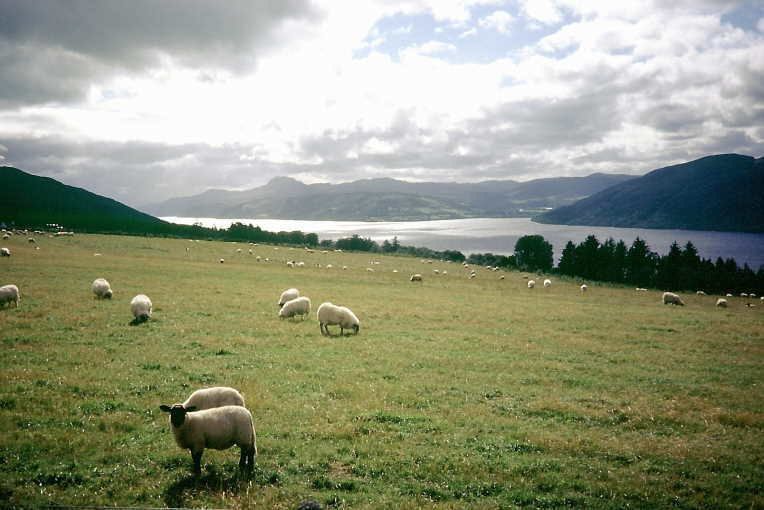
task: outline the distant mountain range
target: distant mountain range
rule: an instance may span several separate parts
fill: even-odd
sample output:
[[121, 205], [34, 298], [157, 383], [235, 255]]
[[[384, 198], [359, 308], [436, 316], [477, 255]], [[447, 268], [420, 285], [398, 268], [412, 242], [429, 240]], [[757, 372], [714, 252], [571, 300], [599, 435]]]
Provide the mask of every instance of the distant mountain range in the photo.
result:
[[705, 230], [753, 232], [764, 232], [764, 159], [734, 154], [707, 156], [690, 162], [654, 170], [641, 177], [616, 184], [577, 202], [539, 215], [534, 220], [552, 224]]
[[613, 174], [593, 174], [586, 177], [570, 177], [539, 179], [525, 182], [498, 180], [475, 183], [412, 183], [386, 178], [361, 180], [340, 184], [305, 184], [288, 177], [277, 177], [261, 187], [243, 191], [210, 190], [195, 196], [171, 199], [145, 208], [157, 216], [211, 217], [220, 218], [264, 218], [322, 220], [397, 221], [430, 220], [481, 217], [528, 217], [550, 209], [569, 204], [614, 185], [631, 180], [634, 176]]
[[171, 224], [131, 208], [117, 201], [90, 192], [83, 189], [66, 185], [50, 178], [31, 175], [14, 167], [0, 167], [0, 223], [28, 226], [42, 226], [52, 223], [60, 224], [65, 228], [75, 228], [93, 231], [129, 233], [158, 233], [167, 231]]

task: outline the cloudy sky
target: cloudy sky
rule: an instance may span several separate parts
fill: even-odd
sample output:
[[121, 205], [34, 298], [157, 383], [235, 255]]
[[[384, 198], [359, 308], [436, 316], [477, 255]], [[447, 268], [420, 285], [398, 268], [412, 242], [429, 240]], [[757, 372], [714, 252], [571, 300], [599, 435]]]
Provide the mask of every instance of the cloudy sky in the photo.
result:
[[410, 180], [471, 181], [621, 172], [639, 174], [658, 167], [724, 151], [764, 157], [764, 2], [723, 0], [329, 0], [130, 0], [0, 0], [0, 162], [103, 194], [135, 206], [215, 188], [240, 189], [261, 185], [276, 175], [290, 175], [306, 182], [337, 182], [383, 176]]

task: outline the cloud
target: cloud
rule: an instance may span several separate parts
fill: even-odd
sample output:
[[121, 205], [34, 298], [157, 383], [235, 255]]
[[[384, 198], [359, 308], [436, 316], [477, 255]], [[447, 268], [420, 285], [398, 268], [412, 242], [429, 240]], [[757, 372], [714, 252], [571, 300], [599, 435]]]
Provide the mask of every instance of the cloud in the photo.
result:
[[479, 26], [486, 29], [490, 29], [506, 35], [509, 31], [509, 27], [515, 19], [507, 11], [498, 10], [478, 21]]
[[563, 16], [560, 8], [558, 4], [552, 0], [520, 0], [520, 7], [524, 15], [528, 18], [546, 25], [558, 24], [562, 20]]
[[85, 0], [58, 1], [54, 0], [4, 0], [0, 5], [0, 66], [3, 70], [0, 80], [0, 104], [31, 104], [52, 101], [69, 101], [82, 96], [87, 90], [88, 85], [118, 73], [144, 71], [161, 65], [164, 59], [170, 59], [181, 66], [220, 69], [236, 72], [252, 70], [259, 56], [274, 45], [290, 20], [300, 20], [320, 15], [304, 0], [286, 0], [282, 2], [232, 0], [223, 4], [202, 0], [191, 0], [184, 2], [166, 2], [151, 0], [107, 0], [95, 3]]

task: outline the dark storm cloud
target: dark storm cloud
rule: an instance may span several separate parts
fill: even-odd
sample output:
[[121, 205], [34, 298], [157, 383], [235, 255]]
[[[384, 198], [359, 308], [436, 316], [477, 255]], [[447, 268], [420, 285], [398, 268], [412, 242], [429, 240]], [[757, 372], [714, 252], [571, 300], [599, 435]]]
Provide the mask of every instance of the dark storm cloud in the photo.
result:
[[0, 106], [72, 100], [85, 92], [89, 84], [119, 71], [139, 71], [157, 65], [162, 57], [168, 56], [183, 66], [224, 69], [239, 73], [253, 68], [259, 54], [273, 44], [285, 22], [291, 19], [313, 18], [319, 15], [306, 0], [284, 0], [277, 2], [262, 0], [227, 0], [221, 2], [210, 0], [161, 1], [157, 0], [67, 0], [0, 0], [0, 90]]

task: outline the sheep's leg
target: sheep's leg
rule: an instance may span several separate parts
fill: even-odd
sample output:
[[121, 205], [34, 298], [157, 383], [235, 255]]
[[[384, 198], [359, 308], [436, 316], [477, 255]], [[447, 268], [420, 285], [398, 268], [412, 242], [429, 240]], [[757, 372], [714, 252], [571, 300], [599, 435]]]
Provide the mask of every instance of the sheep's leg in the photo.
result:
[[240, 471], [244, 471], [246, 467], [248, 455], [246, 447], [242, 446], [241, 448], [239, 465]]
[[198, 451], [200, 452], [192, 452], [192, 456], [194, 465], [194, 474], [199, 475], [201, 474], [201, 463], [202, 451]]

